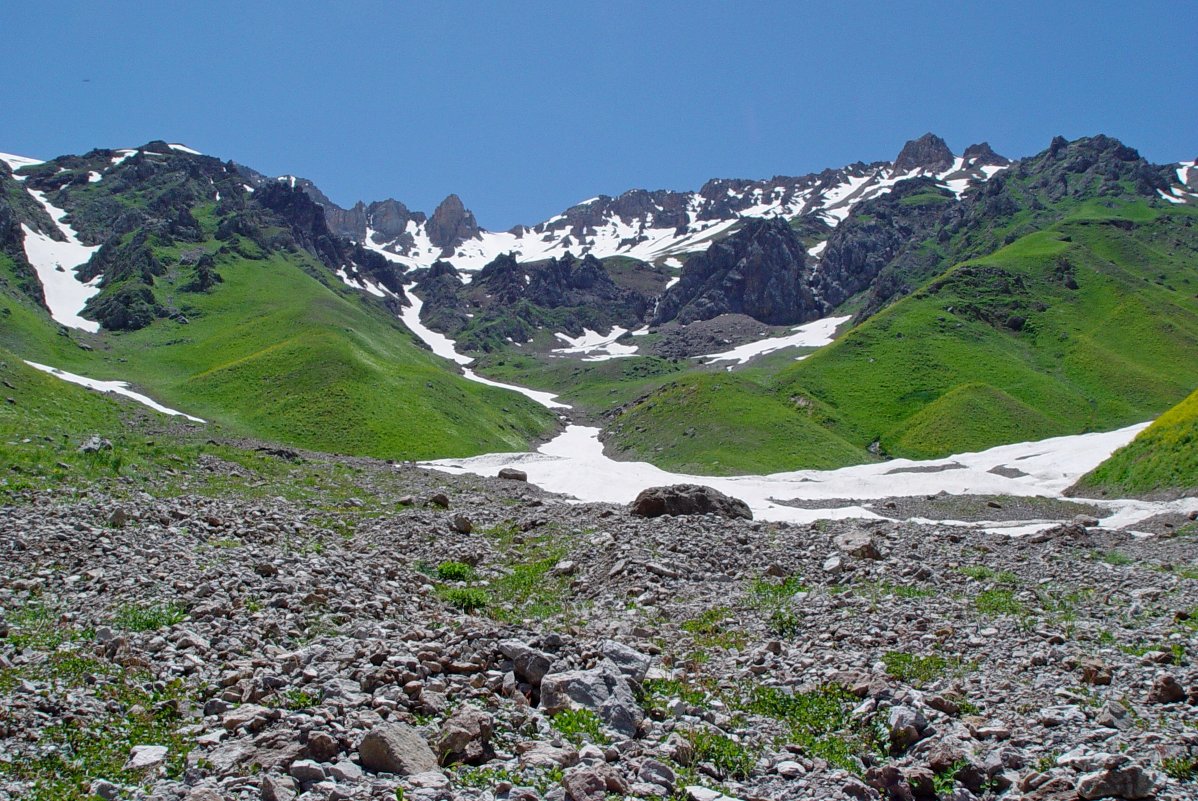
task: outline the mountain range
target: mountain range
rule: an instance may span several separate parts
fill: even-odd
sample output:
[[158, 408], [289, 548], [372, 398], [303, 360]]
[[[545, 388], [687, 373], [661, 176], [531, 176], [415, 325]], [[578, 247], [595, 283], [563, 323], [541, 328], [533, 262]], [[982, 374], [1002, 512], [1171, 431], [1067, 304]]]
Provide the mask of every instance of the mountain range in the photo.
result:
[[[559, 395], [575, 419], [600, 424], [608, 453], [699, 474], [832, 467], [895, 456], [936, 457], [1013, 441], [1107, 429], [1152, 419], [1198, 387], [1198, 167], [1192, 162], [1155, 166], [1112, 137], [1056, 138], [1041, 153], [1011, 161], [981, 143], [955, 155], [943, 140], [929, 133], [904, 145], [893, 162], [858, 163], [801, 177], [712, 180], [695, 192], [637, 190], [589, 199], [535, 225], [486, 232], [455, 194], [427, 215], [392, 199], [339, 208], [305, 178], [273, 177], [166, 142], [39, 161], [13, 156], [0, 159], [0, 346], [8, 358], [46, 364], [99, 379], [131, 381], [148, 394], [228, 431], [313, 448], [399, 459], [440, 457], [525, 448], [560, 425], [557, 412], [495, 384], [505, 382]], [[832, 319], [840, 334], [826, 347], [782, 346], [798, 327]], [[758, 355], [729, 366], [720, 354], [739, 345]], [[432, 336], [457, 348], [449, 362], [428, 351]]]

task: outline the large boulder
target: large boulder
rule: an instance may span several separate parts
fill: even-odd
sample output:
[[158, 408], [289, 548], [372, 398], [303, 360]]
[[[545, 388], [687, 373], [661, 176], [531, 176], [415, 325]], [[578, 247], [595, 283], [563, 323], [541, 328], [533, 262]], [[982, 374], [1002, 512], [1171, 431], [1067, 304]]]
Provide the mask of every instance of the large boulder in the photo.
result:
[[670, 486], [648, 488], [640, 493], [630, 506], [632, 514], [644, 517], [657, 517], [663, 515], [684, 515], [715, 514], [729, 518], [752, 519], [752, 512], [745, 502], [726, 495], [710, 487], [690, 484], [679, 484]]
[[606, 725], [626, 736], [634, 735], [643, 718], [643, 714], [625, 677], [618, 666], [605, 658], [597, 668], [546, 674], [541, 682], [541, 707], [551, 714], [570, 708], [584, 708], [596, 713]]
[[369, 770], [404, 775], [435, 771], [438, 767], [436, 756], [425, 740], [410, 726], [400, 723], [377, 726], [365, 735], [359, 747], [360, 763]]

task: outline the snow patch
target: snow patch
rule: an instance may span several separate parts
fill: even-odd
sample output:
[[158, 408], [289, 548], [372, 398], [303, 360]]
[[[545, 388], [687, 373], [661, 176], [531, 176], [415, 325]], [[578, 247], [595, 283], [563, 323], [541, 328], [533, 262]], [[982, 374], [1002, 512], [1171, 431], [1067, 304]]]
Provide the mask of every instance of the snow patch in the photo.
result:
[[[953, 494], [997, 494], [1056, 497], [1149, 425], [1144, 423], [1110, 432], [1078, 435], [1010, 445], [923, 462], [897, 460], [825, 471], [808, 470], [753, 476], [715, 477], [672, 473], [643, 462], [616, 461], [604, 456], [597, 428], [571, 425], [560, 435], [531, 453], [496, 453], [465, 459], [445, 459], [424, 463], [431, 468], [459, 474], [493, 475], [502, 467], [515, 467], [528, 473], [529, 480], [546, 490], [571, 495], [583, 502], [629, 503], [644, 488], [679, 483], [695, 483], [709, 486], [747, 502], [757, 519], [808, 523], [821, 518], [880, 517], [854, 502], [838, 508], [806, 509], [783, 505], [777, 501], [875, 500], [895, 496], [933, 495], [943, 490]], [[1113, 513], [1102, 521], [1107, 525], [1127, 525], [1168, 508], [1177, 511], [1198, 510], [1198, 499], [1191, 498], [1165, 505], [1138, 501], [1103, 500], [1099, 504], [1113, 508]], [[983, 528], [1017, 535], [1045, 527], [1018, 520], [1010, 523], [986, 523]], [[1023, 475], [1011, 478], [990, 472], [1000, 467], [1017, 467]], [[960, 464], [959, 468], [943, 471], [902, 472], [904, 467], [932, 468]]]
[[772, 337], [744, 344], [724, 352], [694, 358], [706, 359], [713, 363], [721, 361], [736, 361], [739, 365], [743, 365], [755, 357], [790, 347], [819, 347], [831, 343], [838, 328], [851, 318], [847, 316], [826, 318], [792, 328], [793, 333], [779, 337]]
[[29, 194], [41, 204], [68, 241], [59, 242], [22, 224], [26, 257], [35, 270], [42, 285], [46, 305], [53, 319], [61, 324], [95, 333], [100, 327], [98, 323], [78, 316], [87, 300], [99, 292], [98, 277], [87, 284], [76, 277], [75, 268], [86, 263], [100, 247], [81, 244], [72, 226], [63, 222], [66, 212], [52, 205], [41, 192], [29, 190]]
[[[4, 153], [0, 153], [0, 161], [7, 163], [11, 170], [15, 171], [23, 167], [35, 165], [44, 163], [44, 161], [16, 155]], [[19, 176], [15, 176], [19, 180], [23, 179]]]
[[582, 361], [601, 361], [637, 355], [638, 346], [621, 344], [615, 341], [629, 331], [619, 326], [614, 326], [609, 334], [605, 335], [585, 328], [582, 337], [572, 338], [563, 333], [556, 333], [555, 337], [568, 344], [566, 348], [554, 349], [552, 353], [567, 354], [586, 354]]
[[131, 399], [161, 413], [173, 416], [182, 416], [194, 422], [203, 423], [207, 421], [159, 404], [146, 396], [131, 390], [127, 382], [117, 381], [102, 381], [77, 375], [49, 366], [29, 361], [24, 362], [34, 368], [66, 381], [98, 391], [120, 395]]
[[192, 155], [204, 155], [199, 151], [181, 144], [173, 143], [168, 145], [169, 148], [176, 151]]

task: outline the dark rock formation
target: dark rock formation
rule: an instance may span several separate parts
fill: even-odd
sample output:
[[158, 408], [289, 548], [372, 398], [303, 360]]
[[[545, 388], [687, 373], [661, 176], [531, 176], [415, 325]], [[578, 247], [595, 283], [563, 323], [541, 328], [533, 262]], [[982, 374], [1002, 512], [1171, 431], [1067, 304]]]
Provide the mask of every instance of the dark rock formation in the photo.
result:
[[705, 252], [691, 257], [685, 265], [680, 280], [661, 297], [653, 322], [658, 324], [675, 320], [682, 323], [710, 319], [725, 313], [745, 314], [767, 324], [784, 325], [805, 322], [817, 318], [824, 308], [810, 287], [811, 270], [806, 267], [803, 244], [784, 220], [750, 219], [738, 232], [714, 244]]
[[916, 170], [923, 170], [931, 172], [940, 172], [951, 167], [955, 157], [943, 139], [931, 133], [927, 134], [906, 143], [895, 160], [894, 169], [895, 173], [904, 173]]
[[994, 152], [988, 141], [968, 146], [962, 155], [965, 168], [985, 165], [1000, 166], [1010, 165], [1010, 160]]
[[632, 514], [644, 517], [714, 514], [729, 518], [752, 519], [752, 513], [747, 504], [739, 499], [733, 498], [707, 486], [687, 484], [648, 488], [642, 491], [632, 503], [630, 509]]
[[451, 194], [442, 201], [428, 220], [426, 230], [431, 243], [442, 248], [444, 255], [451, 254], [457, 246], [468, 239], [477, 237], [480, 231], [473, 214], [465, 208], [460, 198], [455, 194]]

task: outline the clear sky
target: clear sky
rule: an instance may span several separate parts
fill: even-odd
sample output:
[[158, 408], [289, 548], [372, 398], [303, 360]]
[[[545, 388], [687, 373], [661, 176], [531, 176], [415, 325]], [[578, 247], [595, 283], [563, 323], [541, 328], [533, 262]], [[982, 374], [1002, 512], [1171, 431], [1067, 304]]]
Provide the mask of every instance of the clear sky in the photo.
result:
[[448, 193], [457, 192], [487, 229], [538, 222], [587, 197], [639, 188], [697, 189], [708, 178], [796, 175], [857, 161], [892, 159], [906, 140], [930, 130], [942, 135], [956, 152], [982, 139], [1012, 158], [1039, 152], [1054, 135], [1114, 134], [1157, 163], [1198, 156], [1198, 6], [1192, 2], [776, 2], [490, 2], [222, 2], [70, 2], [2, 0], [0, 150], [43, 158], [167, 139], [271, 173], [310, 177], [338, 204], [394, 197], [428, 212]]

